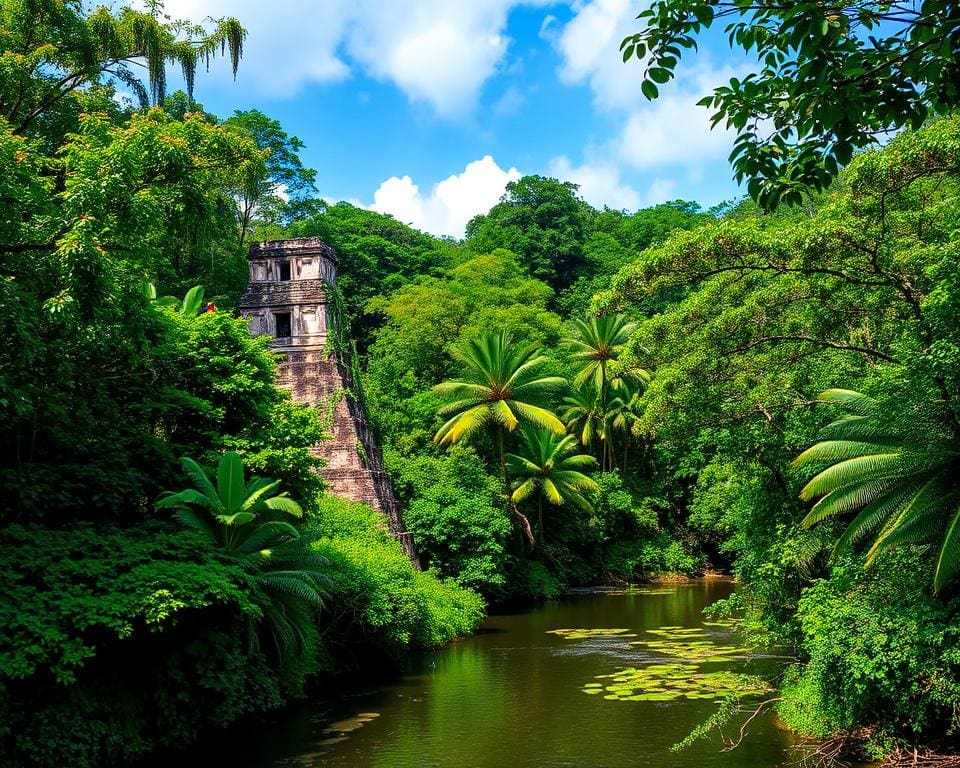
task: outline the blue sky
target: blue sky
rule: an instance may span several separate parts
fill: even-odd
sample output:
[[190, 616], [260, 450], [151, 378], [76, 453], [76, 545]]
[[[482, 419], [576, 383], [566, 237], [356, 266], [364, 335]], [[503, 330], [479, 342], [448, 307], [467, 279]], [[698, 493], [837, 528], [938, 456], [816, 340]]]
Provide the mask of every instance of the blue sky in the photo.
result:
[[632, 210], [678, 197], [711, 205], [738, 195], [726, 158], [733, 141], [729, 133], [709, 130], [709, 112], [694, 102], [743, 68], [718, 35], [682, 64], [679, 75], [652, 104], [639, 95], [640, 64], [623, 64], [618, 50], [621, 37], [637, 29], [634, 17], [643, 4], [626, 0], [571, 0], [564, 3], [503, 0], [260, 0], [166, 0], [167, 12], [178, 18], [237, 16], [249, 32], [236, 82], [223, 61], [197, 77], [196, 97], [208, 111], [226, 117], [236, 109], [259, 108], [305, 142], [304, 163], [316, 169], [319, 195], [377, 209], [434, 234], [460, 236], [467, 219], [497, 202], [508, 180], [523, 174], [550, 175], [580, 184], [582, 196], [592, 204]]

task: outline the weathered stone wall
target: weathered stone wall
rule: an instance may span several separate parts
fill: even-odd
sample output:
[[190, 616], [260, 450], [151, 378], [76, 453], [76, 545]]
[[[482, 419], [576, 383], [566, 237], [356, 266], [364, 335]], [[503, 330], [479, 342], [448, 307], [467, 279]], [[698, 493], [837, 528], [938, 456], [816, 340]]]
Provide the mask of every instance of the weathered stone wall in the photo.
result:
[[[338, 358], [327, 342], [330, 316], [326, 285], [334, 283], [336, 258], [332, 249], [316, 237], [253, 244], [250, 250], [251, 281], [239, 305], [242, 314], [250, 319], [252, 333], [274, 336], [274, 351], [284, 352], [277, 383], [289, 390], [294, 400], [321, 408], [328, 420], [332, 437], [313, 450], [327, 462], [321, 474], [334, 494], [368, 504], [384, 515], [391, 532], [401, 543], [415, 565], [417, 560], [413, 538], [404, 528], [398, 504], [383, 465], [382, 454], [355, 395], [355, 390], [347, 361]], [[291, 337], [276, 338], [276, 313], [290, 313]], [[290, 280], [280, 281], [281, 262], [291, 263]]]

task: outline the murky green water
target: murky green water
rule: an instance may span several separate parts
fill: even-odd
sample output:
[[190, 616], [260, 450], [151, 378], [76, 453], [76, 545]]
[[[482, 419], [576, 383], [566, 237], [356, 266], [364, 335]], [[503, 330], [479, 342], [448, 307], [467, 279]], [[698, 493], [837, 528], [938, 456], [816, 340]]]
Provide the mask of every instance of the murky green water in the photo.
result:
[[[641, 670], [656, 661], [679, 663], [662, 648], [634, 644], [645, 640], [662, 641], [671, 632], [649, 635], [645, 631], [665, 627], [702, 628], [679, 636], [689, 643], [681, 653], [700, 655], [699, 661], [679, 660], [681, 664], [699, 664], [697, 673], [720, 671], [776, 674], [779, 662], [773, 659], [745, 659], [735, 650], [736, 638], [723, 626], [703, 626], [702, 607], [730, 594], [730, 583], [713, 581], [621, 594], [590, 594], [560, 600], [528, 613], [490, 617], [479, 635], [418, 659], [410, 673], [386, 684], [350, 692], [331, 700], [307, 702], [284, 712], [281, 722], [255, 735], [235, 733], [230, 740], [237, 753], [221, 764], [240, 766], [306, 766], [367, 768], [512, 768], [606, 767], [703, 768], [717, 766], [769, 768], [790, 759], [787, 736], [775, 728], [771, 715], [756, 717], [739, 749], [726, 753], [717, 733], [677, 754], [668, 749], [717, 709], [716, 699], [686, 697], [663, 700], [629, 700], [632, 691], [603, 676], [628, 668]], [[552, 630], [614, 628], [629, 631], [609, 634], [555, 634]], [[714, 654], [712, 661], [703, 662], [705, 642], [729, 649], [725, 660]], [[585, 694], [585, 685], [605, 687], [600, 694]], [[621, 698], [606, 699], [611, 684]], [[726, 735], [735, 735], [739, 726], [728, 725]]]

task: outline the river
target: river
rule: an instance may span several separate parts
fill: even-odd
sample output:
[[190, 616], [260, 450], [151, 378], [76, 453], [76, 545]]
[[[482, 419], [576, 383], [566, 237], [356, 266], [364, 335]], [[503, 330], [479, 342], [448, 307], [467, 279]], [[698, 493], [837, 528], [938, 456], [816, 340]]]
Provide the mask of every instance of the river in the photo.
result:
[[[320, 768], [627, 768], [639, 765], [654, 768], [769, 768], [791, 760], [788, 736], [776, 728], [771, 712], [755, 718], [739, 748], [728, 752], [716, 731], [677, 753], [668, 749], [716, 711], [718, 690], [743, 672], [769, 678], [781, 670], [782, 660], [753, 657], [737, 646], [737, 635], [723, 622], [703, 622], [702, 608], [729, 594], [733, 585], [720, 579], [680, 585], [571, 596], [529, 612], [489, 617], [477, 635], [413, 660], [407, 673], [395, 679], [289, 707], [271, 726], [230, 734], [230, 755], [220, 751], [218, 764], [255, 768], [274, 766], [316, 766]], [[742, 717], [723, 728], [726, 736], [737, 735]], [[773, 694], [755, 691], [744, 700], [758, 703]]]

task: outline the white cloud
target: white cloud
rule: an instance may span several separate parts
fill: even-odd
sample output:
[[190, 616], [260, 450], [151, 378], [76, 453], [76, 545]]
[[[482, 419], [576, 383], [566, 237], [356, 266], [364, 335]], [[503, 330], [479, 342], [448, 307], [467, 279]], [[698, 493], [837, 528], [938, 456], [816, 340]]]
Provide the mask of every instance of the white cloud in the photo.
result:
[[466, 224], [474, 215], [487, 212], [503, 195], [507, 183], [518, 179], [522, 176], [516, 168], [502, 170], [490, 155], [468, 164], [462, 173], [450, 176], [434, 185], [428, 194], [424, 194], [410, 176], [392, 177], [381, 184], [374, 194], [373, 210], [391, 214], [400, 221], [436, 235], [463, 236]]
[[[266, 13], [262, 0], [167, 0], [166, 9], [173, 17], [193, 18], [235, 16], [250, 29], [237, 81], [270, 95], [293, 96], [307, 83], [335, 81], [349, 76], [357, 68], [372, 76], [396, 84], [411, 100], [427, 102], [439, 115], [452, 116], [471, 109], [483, 84], [502, 65], [511, 40], [505, 36], [509, 11], [519, 4], [536, 4], [545, 0], [472, 0], [452, 3], [447, 0], [419, 0], [415, 3], [402, 3], [391, 0], [289, 0], [271, 3]], [[216, 69], [223, 77], [224, 66]]]
[[698, 164], [726, 156], [732, 147], [733, 134], [720, 127], [710, 130], [710, 111], [696, 105], [691, 93], [667, 93], [648, 106], [637, 110], [628, 116], [616, 143], [615, 150], [619, 158], [633, 167], [642, 170], [673, 165], [685, 166], [696, 172]]
[[[249, 31], [244, 45], [244, 52], [236, 78], [238, 86], [281, 97], [292, 97], [306, 82], [328, 82], [340, 80], [348, 76], [350, 69], [339, 53], [338, 48], [353, 12], [349, 0], [324, 0], [318, 3], [307, 0], [286, 0], [270, 3], [268, 10], [260, 0], [165, 0], [165, 11], [173, 17], [201, 21], [207, 17], [219, 18], [234, 15]], [[224, 62], [211, 64], [211, 73], [205, 77], [231, 78], [232, 74]]]
[[609, 110], [624, 109], [641, 103], [639, 62], [624, 64], [619, 48], [620, 41], [627, 35], [637, 31], [636, 13], [640, 10], [634, 0], [593, 0], [589, 2], [575, 2], [574, 7], [575, 14], [555, 38], [554, 44], [563, 61], [559, 73], [561, 81], [571, 84], [588, 83], [593, 91], [595, 103], [601, 108]]
[[655, 205], [675, 199], [675, 190], [677, 185], [675, 181], [670, 179], [655, 178], [651, 184], [648, 190], [645, 201], [647, 205]]
[[[710, 130], [711, 111], [695, 104], [700, 98], [738, 73], [730, 66], [714, 68], [707, 53], [687, 57], [677, 69], [675, 79], [661, 87], [661, 97], [650, 103], [640, 92], [644, 63], [634, 60], [624, 63], [619, 48], [622, 38], [638, 31], [641, 23], [634, 18], [640, 9], [635, 0], [577, 0], [574, 5], [574, 15], [554, 39], [554, 45], [561, 58], [560, 77], [565, 83], [589, 85], [594, 103], [615, 125], [614, 136], [605, 143], [588, 149], [588, 163], [581, 168], [606, 168], [618, 172], [621, 167], [639, 170], [670, 168], [690, 181], [703, 165], [726, 157], [732, 147], [733, 134], [720, 127]], [[643, 198], [647, 205], [667, 200], [676, 184], [671, 178], [656, 178]], [[621, 182], [608, 171], [605, 176], [615, 188]]]
[[614, 164], [601, 162], [596, 164], [586, 163], [574, 167], [566, 156], [560, 156], [550, 161], [549, 174], [563, 181], [570, 181], [579, 185], [579, 192], [583, 199], [596, 207], [607, 206], [614, 209], [625, 209], [634, 210], [641, 205], [641, 197], [636, 190], [621, 180], [618, 167]]

